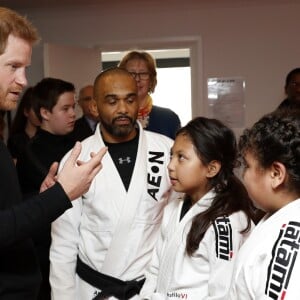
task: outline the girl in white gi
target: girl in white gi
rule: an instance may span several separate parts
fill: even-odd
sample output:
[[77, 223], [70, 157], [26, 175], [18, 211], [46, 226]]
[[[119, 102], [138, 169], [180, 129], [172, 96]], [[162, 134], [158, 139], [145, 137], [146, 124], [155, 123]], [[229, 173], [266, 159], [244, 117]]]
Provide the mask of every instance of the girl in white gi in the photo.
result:
[[244, 175], [245, 185], [254, 203], [267, 213], [253, 231], [239, 253], [230, 293], [230, 299], [235, 300], [253, 299], [258, 300], [267, 299], [296, 300], [300, 299], [300, 255], [299, 251], [300, 245], [300, 112], [276, 112], [266, 115], [250, 129], [245, 131], [240, 139], [239, 146], [245, 164]]
[[232, 131], [217, 120], [198, 117], [191, 121], [178, 131], [174, 144], [171, 150], [171, 159], [168, 166], [169, 174], [174, 190], [178, 192], [185, 193], [183, 198], [172, 202], [165, 208], [160, 236], [153, 254], [152, 260], [146, 272], [146, 281], [140, 293], [141, 299], [187, 299], [191, 300], [212, 299], [227, 299], [236, 254], [251, 230], [253, 224], [251, 220], [253, 212], [251, 202], [243, 185], [233, 174], [236, 158], [236, 144], [235, 137]]

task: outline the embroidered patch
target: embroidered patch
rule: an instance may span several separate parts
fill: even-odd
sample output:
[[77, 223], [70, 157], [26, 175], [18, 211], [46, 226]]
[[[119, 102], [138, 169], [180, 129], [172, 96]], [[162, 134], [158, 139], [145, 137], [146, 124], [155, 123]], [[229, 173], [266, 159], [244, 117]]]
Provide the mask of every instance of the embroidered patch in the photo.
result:
[[232, 235], [232, 230], [230, 222], [230, 220], [227, 216], [217, 217], [213, 224], [214, 229], [215, 233], [216, 243], [216, 257], [220, 259], [226, 260], [230, 261], [233, 256]]
[[156, 201], [158, 201], [156, 195], [159, 191], [160, 186], [161, 184], [162, 176], [162, 172], [161, 170], [164, 166], [164, 162], [163, 158], [164, 156], [164, 152], [157, 152], [149, 151], [148, 158], [148, 170], [147, 179], [148, 187], [147, 191], [150, 196]]
[[281, 228], [277, 239], [272, 249], [272, 258], [268, 267], [268, 274], [266, 283], [265, 294], [272, 299], [279, 299], [284, 300], [288, 286], [299, 250], [300, 240], [300, 222], [290, 221], [287, 225], [283, 224]]
[[128, 156], [124, 158], [121, 158], [123, 157], [118, 158], [118, 163], [120, 164], [124, 164], [125, 163], [130, 164], [132, 162], [130, 157]]

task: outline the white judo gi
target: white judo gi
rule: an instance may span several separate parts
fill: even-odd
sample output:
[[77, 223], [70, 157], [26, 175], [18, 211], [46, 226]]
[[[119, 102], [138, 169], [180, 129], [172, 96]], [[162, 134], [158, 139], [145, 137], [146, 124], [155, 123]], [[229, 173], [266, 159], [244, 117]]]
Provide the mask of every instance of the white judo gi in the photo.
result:
[[209, 208], [215, 193], [210, 191], [191, 207], [184, 217], [179, 222], [183, 200], [174, 201], [166, 206], [161, 227], [161, 233], [152, 256], [152, 260], [145, 273], [146, 281], [140, 293], [141, 299], [166, 299], [170, 300], [183, 299], [191, 300], [212, 299], [227, 299], [229, 289], [236, 255], [239, 249], [250, 232], [243, 234], [239, 233], [247, 227], [247, 218], [243, 212], [238, 212], [231, 215], [217, 218], [213, 225], [210, 226], [201, 241], [198, 249], [190, 258], [186, 253], [186, 238], [189, 231], [193, 217]]
[[[52, 242], [50, 250], [50, 280], [52, 291], [52, 299], [61, 300], [91, 300], [97, 293], [97, 289], [82, 280], [75, 273], [77, 254], [85, 264], [95, 270], [123, 280], [132, 280], [144, 275], [145, 269], [151, 258], [152, 251], [158, 235], [163, 209], [171, 197], [168, 192], [171, 186], [167, 170], [170, 156], [170, 151], [173, 141], [165, 136], [143, 130], [139, 124], [140, 129], [138, 149], [136, 160], [129, 188], [125, 190], [122, 180], [109, 153], [105, 155], [102, 161], [103, 167], [93, 181], [89, 191], [73, 203], [73, 207], [67, 211], [52, 224]], [[91, 152], [97, 152], [100, 148], [105, 146], [98, 127], [95, 134], [82, 142], [82, 152], [78, 160], [89, 160]], [[109, 247], [113, 247], [114, 251], [107, 254]], [[63, 159], [62, 165], [67, 158]]]
[[238, 255], [237, 262], [230, 291], [230, 299], [233, 300], [261, 300], [265, 299], [292, 300], [296, 300], [300, 299], [300, 256], [299, 252], [300, 242], [300, 198], [288, 204], [272, 215], [266, 215], [257, 225], [251, 234], [249, 238], [242, 247]]

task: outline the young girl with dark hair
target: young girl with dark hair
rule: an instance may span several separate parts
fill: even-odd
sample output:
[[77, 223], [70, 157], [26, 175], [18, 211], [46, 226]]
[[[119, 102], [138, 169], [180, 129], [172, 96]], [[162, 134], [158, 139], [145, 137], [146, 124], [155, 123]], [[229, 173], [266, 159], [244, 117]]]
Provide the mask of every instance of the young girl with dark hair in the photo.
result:
[[282, 110], [274, 112], [263, 117], [251, 128], [246, 130], [241, 137], [239, 143], [239, 148], [244, 164], [244, 170], [243, 174], [245, 185], [251, 198], [257, 206], [267, 213], [254, 229], [249, 238], [242, 247], [237, 258], [229, 300], [264, 299], [276, 299], [293, 300], [300, 299], [300, 288], [299, 284], [300, 272], [300, 256], [299, 252], [300, 246], [300, 111]]
[[162, 224], [160, 237], [154, 250], [152, 260], [146, 272], [146, 281], [140, 294], [142, 299], [193, 299], [197, 300], [206, 299], [226, 299], [231, 281], [236, 254], [253, 227], [252, 221], [254, 210], [245, 188], [233, 172], [236, 162], [237, 149], [234, 133], [220, 122], [218, 120], [199, 117], [191, 121], [177, 132], [176, 138], [171, 151], [171, 158], [168, 168], [174, 191], [183, 193], [182, 199], [169, 203], [165, 210]]

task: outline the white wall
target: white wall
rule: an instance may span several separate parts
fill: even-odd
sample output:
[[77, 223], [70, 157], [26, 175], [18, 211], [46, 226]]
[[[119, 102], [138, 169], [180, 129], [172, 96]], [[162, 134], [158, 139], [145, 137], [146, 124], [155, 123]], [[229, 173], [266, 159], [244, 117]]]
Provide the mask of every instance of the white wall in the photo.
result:
[[[79, 46], [92, 48], [111, 45], [112, 46], [133, 41], [170, 39], [174, 41], [197, 36], [201, 39], [201, 47], [199, 65], [200, 74], [198, 79], [201, 92], [197, 97], [194, 114], [205, 114], [205, 109], [203, 105], [207, 99], [206, 82], [208, 77], [244, 77], [246, 81], [246, 125], [250, 125], [262, 115], [274, 109], [284, 97], [283, 89], [285, 76], [292, 68], [300, 66], [300, 52], [299, 21], [300, 3], [273, 4], [277, 1], [265, 1], [271, 5], [252, 4], [242, 1], [238, 4], [231, 3], [227, 6], [222, 2], [217, 1], [215, 5], [202, 5], [197, 1], [188, 0], [182, 1], [126, 1], [102, 1], [101, 5], [81, 8], [69, 8], [57, 10], [50, 8], [24, 10], [19, 12], [26, 14], [38, 28], [44, 42], [49, 43]], [[43, 73], [42, 66], [39, 62], [42, 56], [37, 53], [32, 65], [29, 79], [35, 81]]]

